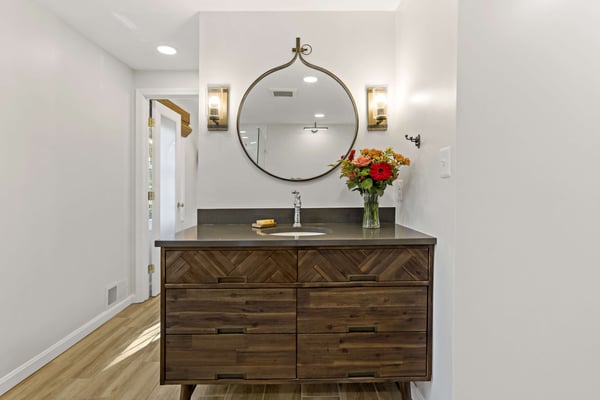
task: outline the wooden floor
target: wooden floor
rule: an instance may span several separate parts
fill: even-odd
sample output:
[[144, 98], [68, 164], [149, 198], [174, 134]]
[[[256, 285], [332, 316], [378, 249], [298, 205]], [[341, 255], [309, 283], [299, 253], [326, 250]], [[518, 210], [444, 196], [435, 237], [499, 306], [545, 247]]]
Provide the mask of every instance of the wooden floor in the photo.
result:
[[[157, 297], [143, 303], [132, 305], [112, 319], [0, 398], [4, 400], [102, 400], [106, 399], [123, 400], [179, 400], [179, 386], [159, 386], [159, 298]], [[191, 400], [400, 400], [402, 396], [394, 384], [318, 384], [288, 385], [198, 385]]]

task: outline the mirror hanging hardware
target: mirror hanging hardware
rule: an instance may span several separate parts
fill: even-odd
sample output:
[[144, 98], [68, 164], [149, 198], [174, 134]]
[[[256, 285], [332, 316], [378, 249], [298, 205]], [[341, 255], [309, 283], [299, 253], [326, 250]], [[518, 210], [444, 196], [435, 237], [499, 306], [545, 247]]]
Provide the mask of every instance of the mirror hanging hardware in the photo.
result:
[[405, 136], [406, 139], [414, 143], [417, 148], [420, 148], [421, 144], [421, 137], [419, 133], [416, 137], [414, 137], [406, 135]]
[[298, 36], [296, 39], [296, 47], [292, 48], [292, 52], [299, 54], [308, 55], [312, 54], [312, 46], [308, 44], [306, 44], [300, 45], [300, 39]]

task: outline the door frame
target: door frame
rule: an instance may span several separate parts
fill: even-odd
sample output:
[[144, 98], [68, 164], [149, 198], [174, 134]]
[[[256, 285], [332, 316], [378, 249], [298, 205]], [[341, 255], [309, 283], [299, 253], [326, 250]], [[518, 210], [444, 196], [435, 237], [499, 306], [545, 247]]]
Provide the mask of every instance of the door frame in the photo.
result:
[[[147, 138], [148, 100], [152, 99], [179, 96], [199, 96], [199, 90], [187, 88], [180, 89], [162, 88], [142, 88], [135, 91], [135, 133], [134, 146], [135, 150], [134, 179], [135, 184], [134, 197], [134, 213], [133, 218], [134, 230], [134, 242], [135, 250], [130, 282], [133, 282], [134, 302], [143, 302], [149, 298], [148, 290], [149, 286], [148, 272], [147, 268], [149, 259], [148, 254], [148, 244], [147, 193], [148, 183], [147, 166], [148, 143]], [[160, 274], [159, 270], [154, 272]]]
[[[163, 203], [165, 191], [163, 184], [164, 173], [163, 156], [165, 150], [163, 146], [163, 139], [165, 134], [163, 122], [166, 118], [174, 123], [173, 137], [175, 149], [175, 174], [173, 178], [175, 182], [175, 202], [185, 202], [185, 193], [180, 191], [185, 188], [185, 178], [181, 179], [185, 173], [185, 150], [183, 140], [181, 136], [181, 114], [155, 100], [152, 104], [152, 117], [154, 121], [152, 134], [153, 144], [152, 148], [153, 152], [152, 157], [153, 180], [152, 187], [155, 195], [153, 203], [152, 220], [152, 236], [148, 242], [150, 247], [151, 260], [148, 260], [156, 267], [151, 279], [151, 287], [148, 293], [153, 297], [160, 293], [160, 250], [150, 244], [161, 238], [165, 221], [163, 212], [166, 208]], [[174, 231], [176, 232], [182, 229], [184, 224], [181, 222], [182, 214], [185, 215], [185, 211], [177, 207], [174, 202], [172, 211], [174, 212]]]

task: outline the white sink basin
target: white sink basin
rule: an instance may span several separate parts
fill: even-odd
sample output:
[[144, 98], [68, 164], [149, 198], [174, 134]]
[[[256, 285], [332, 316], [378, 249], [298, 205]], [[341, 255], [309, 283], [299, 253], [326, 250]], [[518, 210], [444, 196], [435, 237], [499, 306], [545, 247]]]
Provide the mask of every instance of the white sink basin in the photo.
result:
[[297, 228], [289, 227], [278, 227], [263, 229], [262, 233], [273, 236], [287, 236], [291, 237], [302, 236], [315, 236], [324, 235], [330, 232], [326, 229], [318, 227], [308, 227], [301, 227]]

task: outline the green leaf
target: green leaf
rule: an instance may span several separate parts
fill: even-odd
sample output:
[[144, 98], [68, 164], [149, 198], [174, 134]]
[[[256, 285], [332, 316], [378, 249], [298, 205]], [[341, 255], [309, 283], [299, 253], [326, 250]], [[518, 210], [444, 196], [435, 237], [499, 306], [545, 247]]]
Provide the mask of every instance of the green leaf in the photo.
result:
[[360, 183], [360, 187], [362, 190], [366, 190], [370, 189], [373, 185], [372, 179], [371, 178], [367, 178]]

